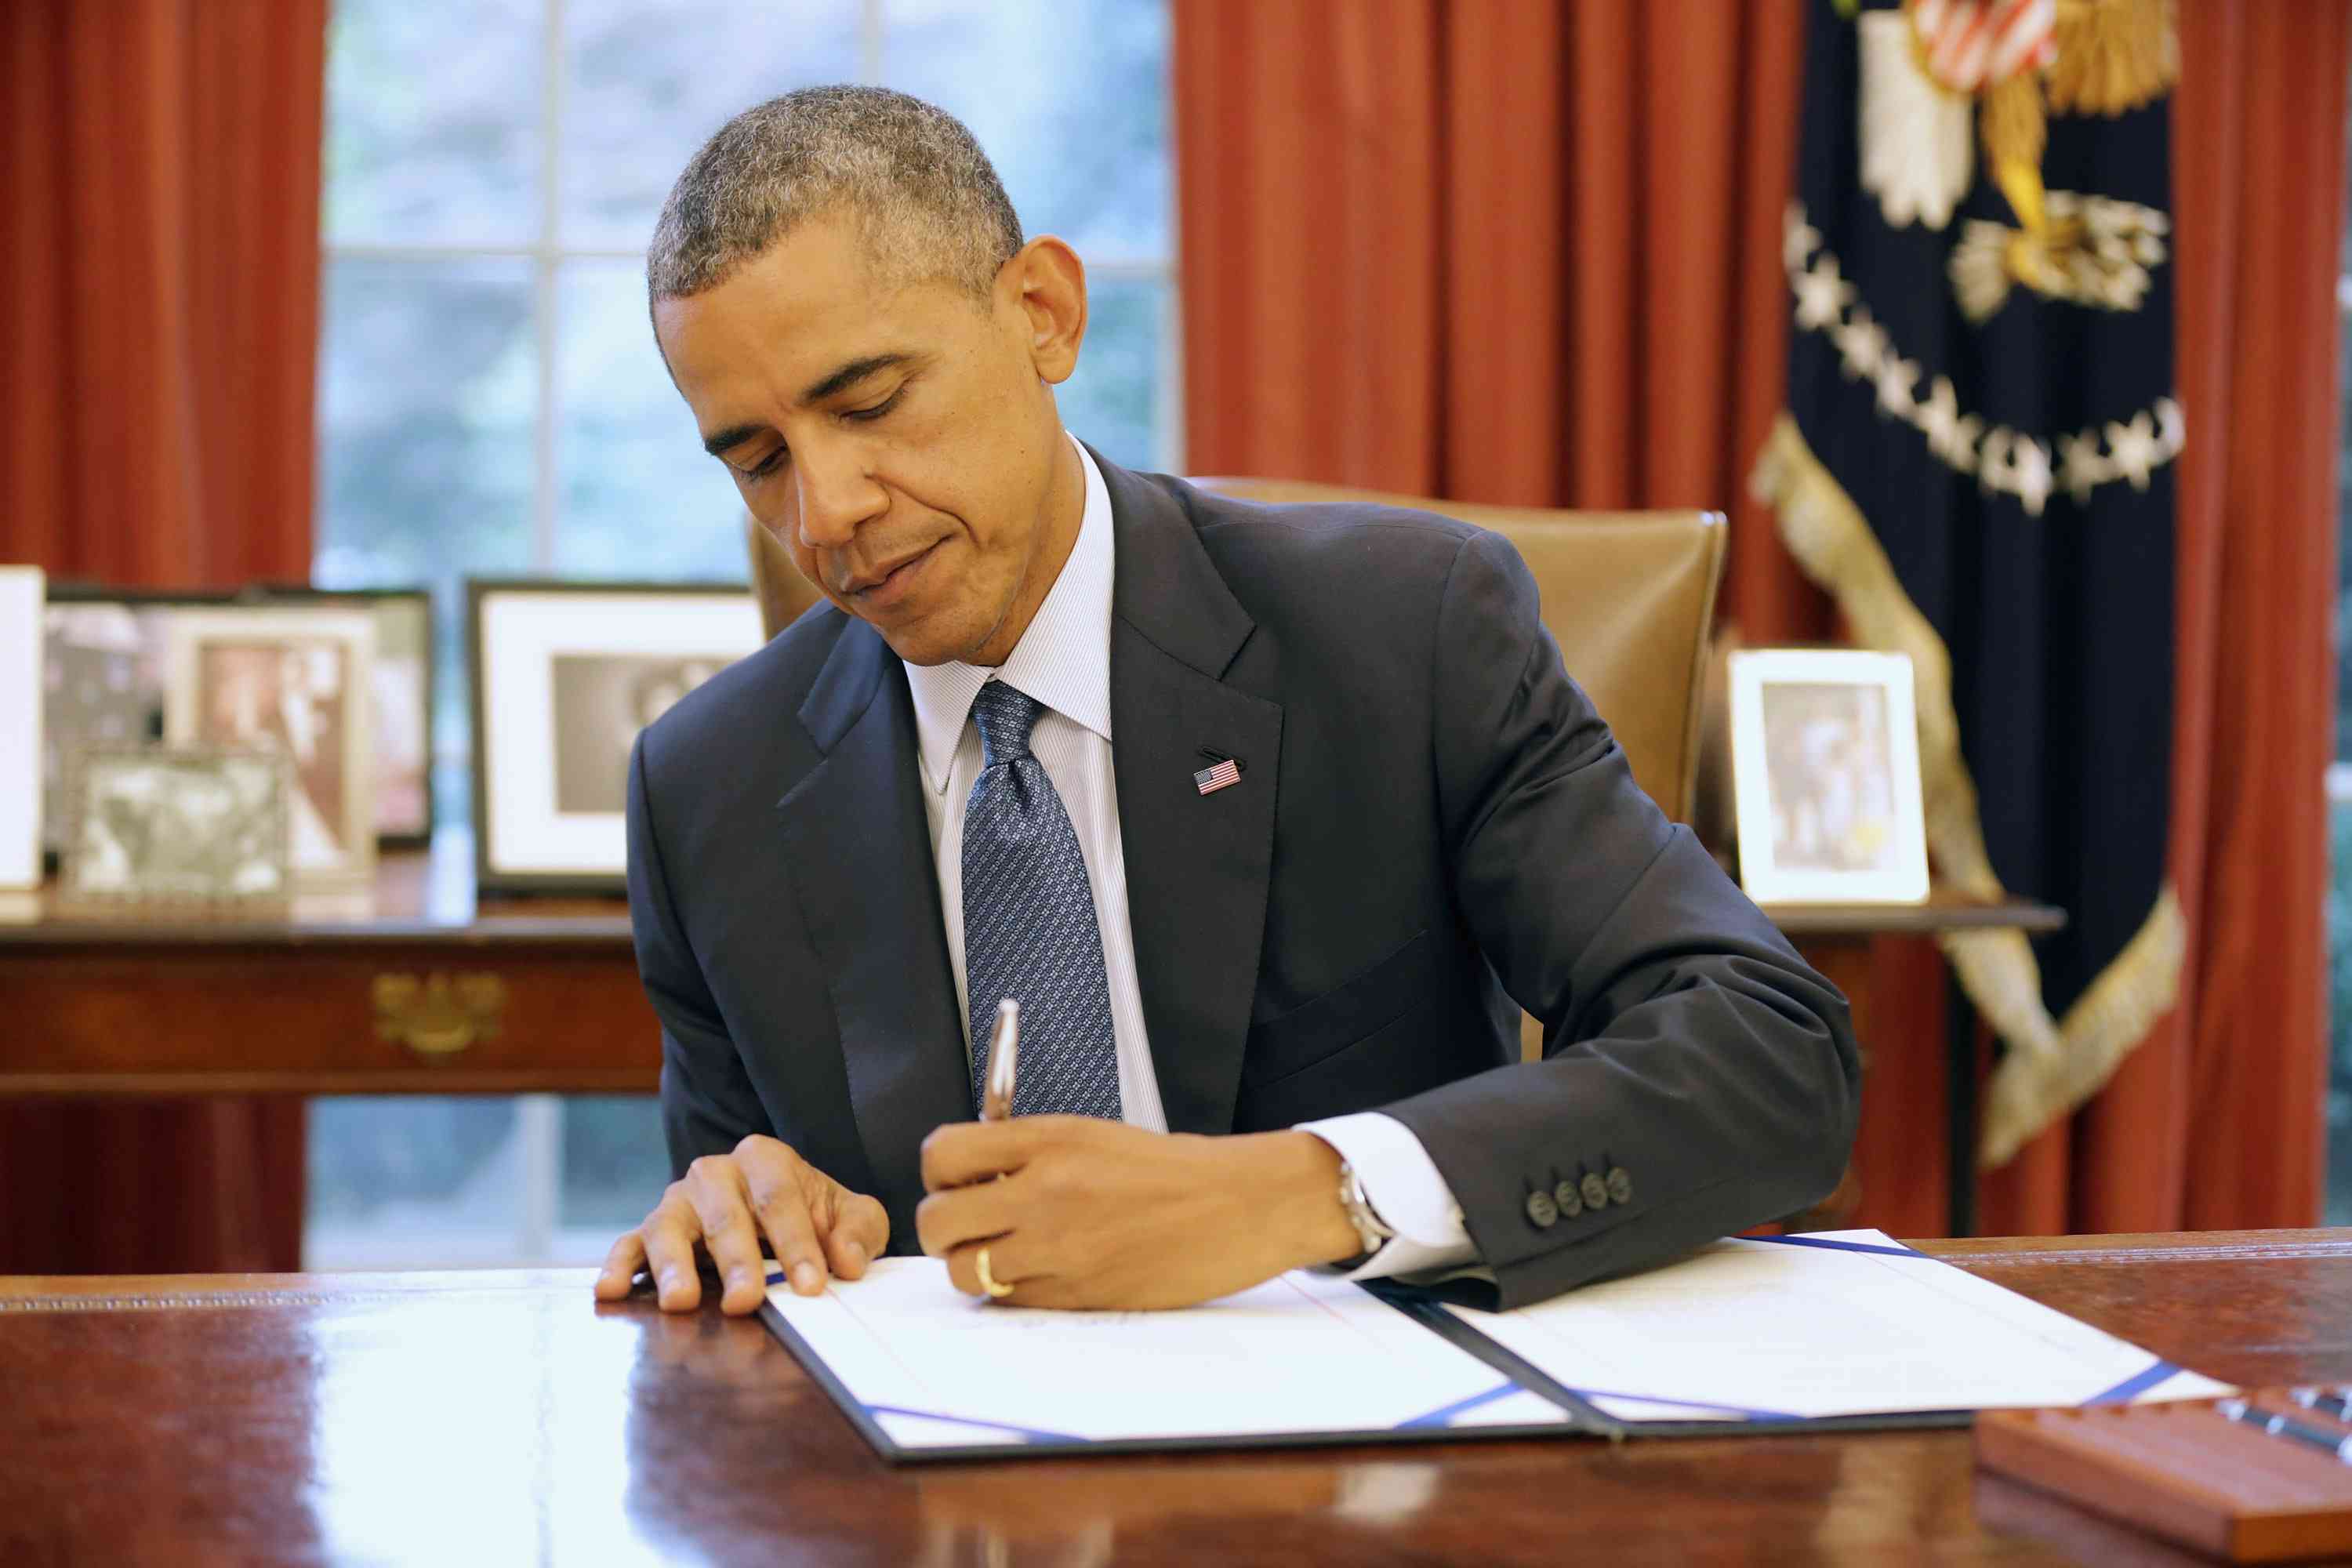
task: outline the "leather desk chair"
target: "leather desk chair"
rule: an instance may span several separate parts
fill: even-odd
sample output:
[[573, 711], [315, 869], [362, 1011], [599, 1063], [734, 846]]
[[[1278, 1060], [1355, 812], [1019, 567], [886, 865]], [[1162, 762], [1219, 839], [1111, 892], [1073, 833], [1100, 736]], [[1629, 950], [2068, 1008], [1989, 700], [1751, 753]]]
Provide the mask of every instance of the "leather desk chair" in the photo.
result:
[[[1641, 786], [1675, 820], [1688, 820], [1698, 773], [1699, 723], [1713, 611], [1728, 533], [1723, 513], [1699, 510], [1591, 511], [1504, 507], [1385, 494], [1302, 481], [1207, 477], [1192, 483], [1236, 499], [1269, 502], [1368, 501], [1430, 511], [1496, 531], [1511, 541], [1536, 578], [1543, 619], [1561, 649], [1565, 666], [1609, 722]], [[788, 625], [819, 597], [778, 542], [746, 516], [754, 584], [769, 635]], [[1523, 1046], [1530, 1060], [1540, 1055], [1540, 1031], [1529, 1016], [1523, 1020]]]

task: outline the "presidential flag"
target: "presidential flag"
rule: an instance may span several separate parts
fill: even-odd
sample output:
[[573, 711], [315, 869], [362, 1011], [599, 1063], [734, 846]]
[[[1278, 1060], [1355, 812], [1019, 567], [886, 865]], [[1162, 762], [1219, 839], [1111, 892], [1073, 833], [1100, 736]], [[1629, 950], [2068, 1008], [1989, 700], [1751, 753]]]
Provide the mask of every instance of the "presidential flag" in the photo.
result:
[[1815, 0], [1810, 22], [1799, 171], [1782, 236], [1791, 321], [1787, 405], [1758, 460], [1753, 482], [1798, 561], [1835, 597], [1855, 642], [1913, 657], [1930, 855], [1940, 880], [1989, 898], [2007, 889], [2063, 907], [2070, 923], [2037, 952], [2017, 932], [1960, 933], [1944, 942], [1962, 984], [2006, 1047], [1987, 1094], [1979, 1158], [1994, 1165], [2094, 1093], [2174, 1000], [2186, 931], [2165, 873], [2173, 675], [2174, 465], [2184, 428], [2173, 379], [2168, 94], [2179, 70], [2171, 0], [1914, 0], [1906, 5]]

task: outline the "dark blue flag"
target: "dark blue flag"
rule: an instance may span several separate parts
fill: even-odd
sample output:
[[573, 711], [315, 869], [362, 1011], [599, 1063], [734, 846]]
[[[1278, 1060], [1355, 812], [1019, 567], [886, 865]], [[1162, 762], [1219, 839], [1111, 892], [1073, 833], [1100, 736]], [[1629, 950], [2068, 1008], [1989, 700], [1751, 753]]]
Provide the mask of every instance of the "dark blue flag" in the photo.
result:
[[1787, 404], [1754, 475], [1798, 561], [1835, 596], [1855, 642], [1913, 657], [1930, 855], [1941, 881], [1989, 897], [2006, 889], [2063, 907], [2070, 923], [2036, 953], [2017, 932], [1959, 933], [1944, 942], [1968, 994], [2006, 1046], [1986, 1101], [1980, 1158], [1994, 1165], [2095, 1092], [2174, 1000], [2186, 931], [2165, 874], [2173, 688], [2174, 464], [2183, 437], [2174, 384], [2168, 94], [2179, 69], [2168, 0], [1934, 0], [1869, 7], [1817, 0], [1811, 17], [1800, 167], [1782, 245], [1792, 311]]

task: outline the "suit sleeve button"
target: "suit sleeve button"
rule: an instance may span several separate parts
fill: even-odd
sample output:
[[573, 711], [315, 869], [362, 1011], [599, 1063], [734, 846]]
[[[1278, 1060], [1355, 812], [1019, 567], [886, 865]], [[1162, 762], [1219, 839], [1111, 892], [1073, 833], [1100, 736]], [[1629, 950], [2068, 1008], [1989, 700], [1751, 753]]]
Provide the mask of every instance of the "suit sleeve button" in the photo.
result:
[[1539, 1190], [1529, 1194], [1525, 1205], [1527, 1215], [1531, 1223], [1539, 1228], [1549, 1228], [1559, 1219], [1559, 1209], [1550, 1194]]
[[1622, 1166], [1616, 1166], [1608, 1171], [1605, 1180], [1606, 1190], [1612, 1202], [1621, 1205], [1629, 1203], [1633, 1189], [1630, 1175]]
[[1595, 1173], [1587, 1173], [1581, 1179], [1580, 1189], [1587, 1209], [1596, 1211], [1605, 1208], [1611, 1201], [1611, 1193], [1601, 1175]]
[[1553, 1190], [1553, 1199], [1560, 1217], [1574, 1219], [1582, 1213], [1584, 1206], [1577, 1183], [1571, 1179], [1562, 1179]]

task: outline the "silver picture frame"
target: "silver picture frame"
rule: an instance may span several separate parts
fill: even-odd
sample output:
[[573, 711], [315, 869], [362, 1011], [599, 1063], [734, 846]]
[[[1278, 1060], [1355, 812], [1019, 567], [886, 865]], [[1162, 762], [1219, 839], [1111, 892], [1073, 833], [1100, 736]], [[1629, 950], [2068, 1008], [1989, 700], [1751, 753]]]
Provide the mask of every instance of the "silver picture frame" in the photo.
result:
[[288, 851], [289, 759], [279, 751], [150, 746], [87, 748], [75, 753], [67, 791], [68, 822], [58, 894], [65, 904], [161, 906], [192, 910], [273, 908], [285, 904], [295, 889]]

